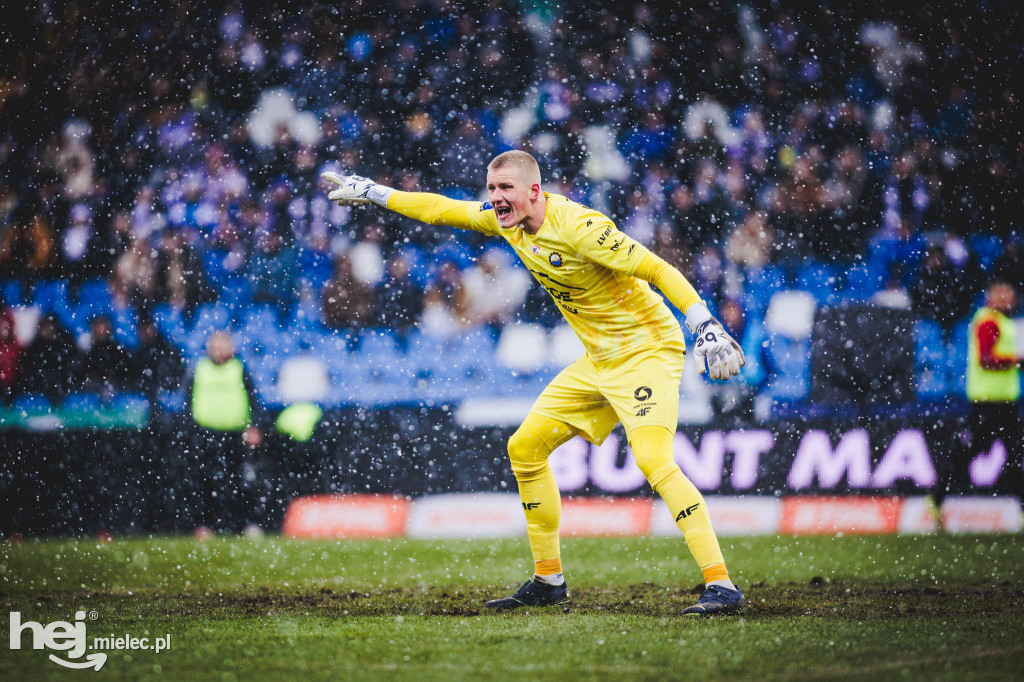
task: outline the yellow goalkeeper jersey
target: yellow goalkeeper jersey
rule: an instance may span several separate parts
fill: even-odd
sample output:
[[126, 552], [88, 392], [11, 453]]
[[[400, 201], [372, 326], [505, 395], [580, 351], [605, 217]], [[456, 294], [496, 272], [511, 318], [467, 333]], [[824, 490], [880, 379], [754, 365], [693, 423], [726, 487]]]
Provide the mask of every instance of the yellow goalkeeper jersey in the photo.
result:
[[529, 270], [556, 302], [567, 322], [581, 340], [592, 361], [602, 362], [635, 347], [682, 335], [680, 327], [662, 298], [653, 291], [648, 283], [633, 275], [647, 250], [617, 228], [607, 216], [559, 195], [546, 193], [547, 203], [545, 218], [537, 233], [531, 235], [518, 226], [506, 229], [499, 228], [491, 203], [457, 201], [433, 194], [396, 192], [388, 199], [388, 208], [431, 224], [442, 224], [501, 237], [509, 243]]

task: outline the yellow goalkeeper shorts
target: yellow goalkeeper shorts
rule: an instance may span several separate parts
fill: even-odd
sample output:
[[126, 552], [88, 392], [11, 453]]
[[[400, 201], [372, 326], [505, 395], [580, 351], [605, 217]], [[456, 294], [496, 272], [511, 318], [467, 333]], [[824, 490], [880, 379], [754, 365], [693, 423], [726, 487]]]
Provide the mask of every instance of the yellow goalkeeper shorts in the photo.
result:
[[627, 433], [640, 426], [664, 426], [674, 432], [678, 424], [679, 387], [686, 353], [685, 343], [681, 335], [653, 344], [645, 344], [604, 362], [595, 363], [586, 354], [560, 372], [543, 391], [532, 407], [533, 411], [576, 427], [588, 441], [600, 445], [618, 422], [622, 422]]

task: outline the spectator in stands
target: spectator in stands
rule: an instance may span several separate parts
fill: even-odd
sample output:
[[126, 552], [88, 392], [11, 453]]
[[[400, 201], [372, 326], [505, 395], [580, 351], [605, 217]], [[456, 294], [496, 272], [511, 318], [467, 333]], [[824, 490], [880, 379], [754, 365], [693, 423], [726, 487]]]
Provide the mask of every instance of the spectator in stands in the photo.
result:
[[182, 524], [202, 524], [217, 530], [239, 531], [255, 518], [257, 504], [253, 497], [252, 476], [246, 476], [246, 472], [254, 472], [255, 462], [247, 455], [263, 443], [262, 423], [263, 411], [252, 381], [241, 360], [236, 357], [234, 343], [230, 334], [224, 331], [214, 331], [207, 340], [206, 355], [199, 360], [186, 383], [188, 387], [187, 410], [195, 426], [193, 460], [186, 463], [186, 469], [191, 469], [190, 480], [197, 485], [183, 492], [177, 514]]
[[92, 209], [86, 203], [79, 203], [72, 207], [70, 214], [72, 223], [63, 231], [57, 264], [62, 275], [69, 278], [74, 283], [93, 277], [106, 274], [106, 265], [110, 260], [106, 241], [95, 222]]
[[167, 303], [176, 309], [191, 311], [200, 303], [210, 300], [212, 295], [207, 283], [201, 259], [194, 249], [187, 243], [183, 232], [175, 230], [167, 230], [160, 239], [155, 268], [156, 278], [154, 292], [156, 300]]
[[153, 250], [146, 238], [136, 235], [131, 238], [129, 248], [117, 258], [110, 279], [112, 296], [116, 304], [122, 306], [131, 304], [144, 305], [152, 301], [155, 287], [155, 263], [152, 256]]
[[325, 323], [332, 328], [344, 330], [354, 330], [370, 325], [377, 317], [373, 290], [366, 284], [354, 276], [352, 263], [347, 254], [341, 254], [334, 260], [333, 275], [322, 291], [321, 302]]
[[956, 322], [962, 315], [964, 304], [959, 291], [958, 282], [960, 277], [950, 263], [943, 248], [938, 245], [928, 247], [923, 257], [922, 266], [909, 293], [912, 301], [912, 309], [920, 317], [938, 322], [949, 336]]
[[1004, 472], [1009, 471], [1008, 490], [1019, 496], [1024, 495], [1024, 476], [1021, 459], [1024, 448], [1020, 413], [1022, 357], [1016, 344], [1016, 325], [1010, 317], [1017, 311], [1017, 295], [1012, 285], [997, 281], [989, 286], [985, 299], [985, 305], [976, 312], [970, 323], [966, 375], [966, 391], [970, 404], [970, 439], [966, 447], [961, 449], [958, 460], [940, 483], [937, 494], [939, 498], [948, 493], [962, 493], [970, 489], [969, 465], [976, 456], [994, 454], [997, 449], [1002, 449], [1005, 456]]
[[159, 391], [177, 391], [181, 386], [185, 367], [181, 352], [160, 334], [154, 322], [144, 317], [138, 324], [139, 345], [135, 354], [137, 382], [137, 387], [154, 405]]
[[137, 372], [134, 359], [130, 352], [113, 338], [113, 328], [110, 318], [105, 315], [97, 315], [90, 321], [90, 345], [80, 358], [74, 374], [74, 388], [87, 392], [99, 393], [104, 399], [108, 399], [116, 393], [134, 390], [137, 382]]
[[38, 277], [45, 274], [52, 262], [54, 250], [54, 236], [46, 220], [40, 215], [28, 210], [24, 207], [18, 207], [13, 213], [11, 220], [0, 229], [0, 270], [10, 275], [28, 278]]
[[18, 376], [19, 364], [22, 353], [22, 348], [15, 334], [14, 317], [8, 307], [0, 303], [0, 405], [9, 405], [14, 391], [15, 382]]
[[257, 235], [255, 244], [248, 268], [248, 277], [253, 283], [253, 301], [260, 303], [268, 303], [276, 307], [281, 315], [289, 310], [296, 297], [297, 287], [295, 276], [297, 265], [296, 254], [289, 237], [280, 229], [260, 231]]
[[1007, 240], [1002, 253], [994, 265], [993, 273], [996, 278], [1012, 285], [1017, 292], [1024, 292], [1024, 239], [1018, 237]]
[[389, 259], [385, 279], [377, 289], [378, 307], [377, 325], [397, 330], [403, 338], [416, 323], [423, 306], [423, 291], [412, 276], [412, 262], [410, 256], [400, 252], [395, 254]]
[[745, 219], [732, 232], [727, 239], [725, 249], [726, 258], [732, 262], [747, 270], [756, 270], [768, 264], [771, 256], [773, 233], [768, 224], [767, 214], [763, 211], [758, 210], [748, 213]]
[[896, 264], [892, 264], [885, 288], [875, 293], [870, 300], [874, 304], [884, 307], [906, 310], [911, 308], [912, 302], [908, 293], [902, 283], [903, 268]]
[[424, 297], [424, 306], [421, 318], [422, 329], [428, 335], [442, 339], [450, 338], [466, 327], [466, 295], [459, 269], [450, 259], [441, 264], [440, 270], [434, 282], [427, 290]]
[[512, 258], [505, 250], [497, 248], [489, 248], [474, 266], [466, 270], [462, 279], [465, 296], [465, 319], [469, 325], [489, 325], [497, 336], [502, 326], [512, 323], [518, 311], [525, 301], [531, 285], [531, 279], [528, 273], [522, 268], [514, 266]]
[[38, 324], [35, 336], [25, 349], [23, 354], [16, 384], [16, 392], [22, 394], [43, 394], [54, 404], [59, 403], [67, 392], [79, 360], [79, 352], [73, 337], [61, 324], [56, 316], [51, 313], [44, 316]]

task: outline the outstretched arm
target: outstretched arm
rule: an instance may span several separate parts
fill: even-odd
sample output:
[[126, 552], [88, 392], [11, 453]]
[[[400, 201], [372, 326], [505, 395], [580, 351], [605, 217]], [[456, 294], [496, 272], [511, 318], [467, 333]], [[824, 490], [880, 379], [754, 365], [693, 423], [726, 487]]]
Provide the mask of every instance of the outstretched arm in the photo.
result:
[[703, 373], [706, 365], [711, 379], [726, 379], [738, 374], [745, 361], [742, 349], [717, 319], [713, 317], [694, 288], [680, 271], [659, 257], [639, 246], [644, 252], [634, 274], [658, 287], [675, 307], [684, 313], [686, 326], [695, 336], [694, 354], [698, 372]]
[[695, 335], [694, 354], [698, 372], [702, 373], [707, 369], [712, 379], [726, 379], [738, 374], [746, 359], [739, 345], [726, 331], [721, 323], [713, 317], [695, 289], [678, 270], [617, 229], [610, 219], [593, 211], [584, 226], [580, 227], [573, 233], [576, 247], [585, 258], [615, 271], [642, 279], [658, 287], [670, 302], [685, 315], [687, 328]]
[[404, 192], [379, 184], [360, 176], [345, 176], [326, 171], [321, 177], [337, 186], [327, 197], [342, 205], [375, 204], [416, 220], [433, 225], [441, 225], [492, 233], [498, 228], [489, 205], [478, 202], [453, 200], [438, 194], [423, 192]]

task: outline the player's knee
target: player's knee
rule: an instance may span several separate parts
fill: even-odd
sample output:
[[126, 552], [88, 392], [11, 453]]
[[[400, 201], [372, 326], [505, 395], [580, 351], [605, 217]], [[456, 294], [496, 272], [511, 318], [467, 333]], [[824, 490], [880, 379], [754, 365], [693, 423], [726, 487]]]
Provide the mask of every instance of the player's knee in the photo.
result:
[[528, 431], [521, 427], [509, 439], [507, 447], [512, 469], [517, 477], [527, 476], [539, 473], [547, 466], [547, 452], [543, 452], [543, 442], [531, 436]]
[[634, 457], [638, 466], [649, 482], [655, 474], [663, 471], [667, 467], [677, 467], [671, 457], [671, 453], [667, 453], [658, 451], [640, 451], [634, 450]]
[[662, 427], [640, 427], [631, 436], [630, 442], [636, 463], [650, 482], [652, 476], [661, 471], [666, 467], [675, 465], [672, 454], [672, 432]]

